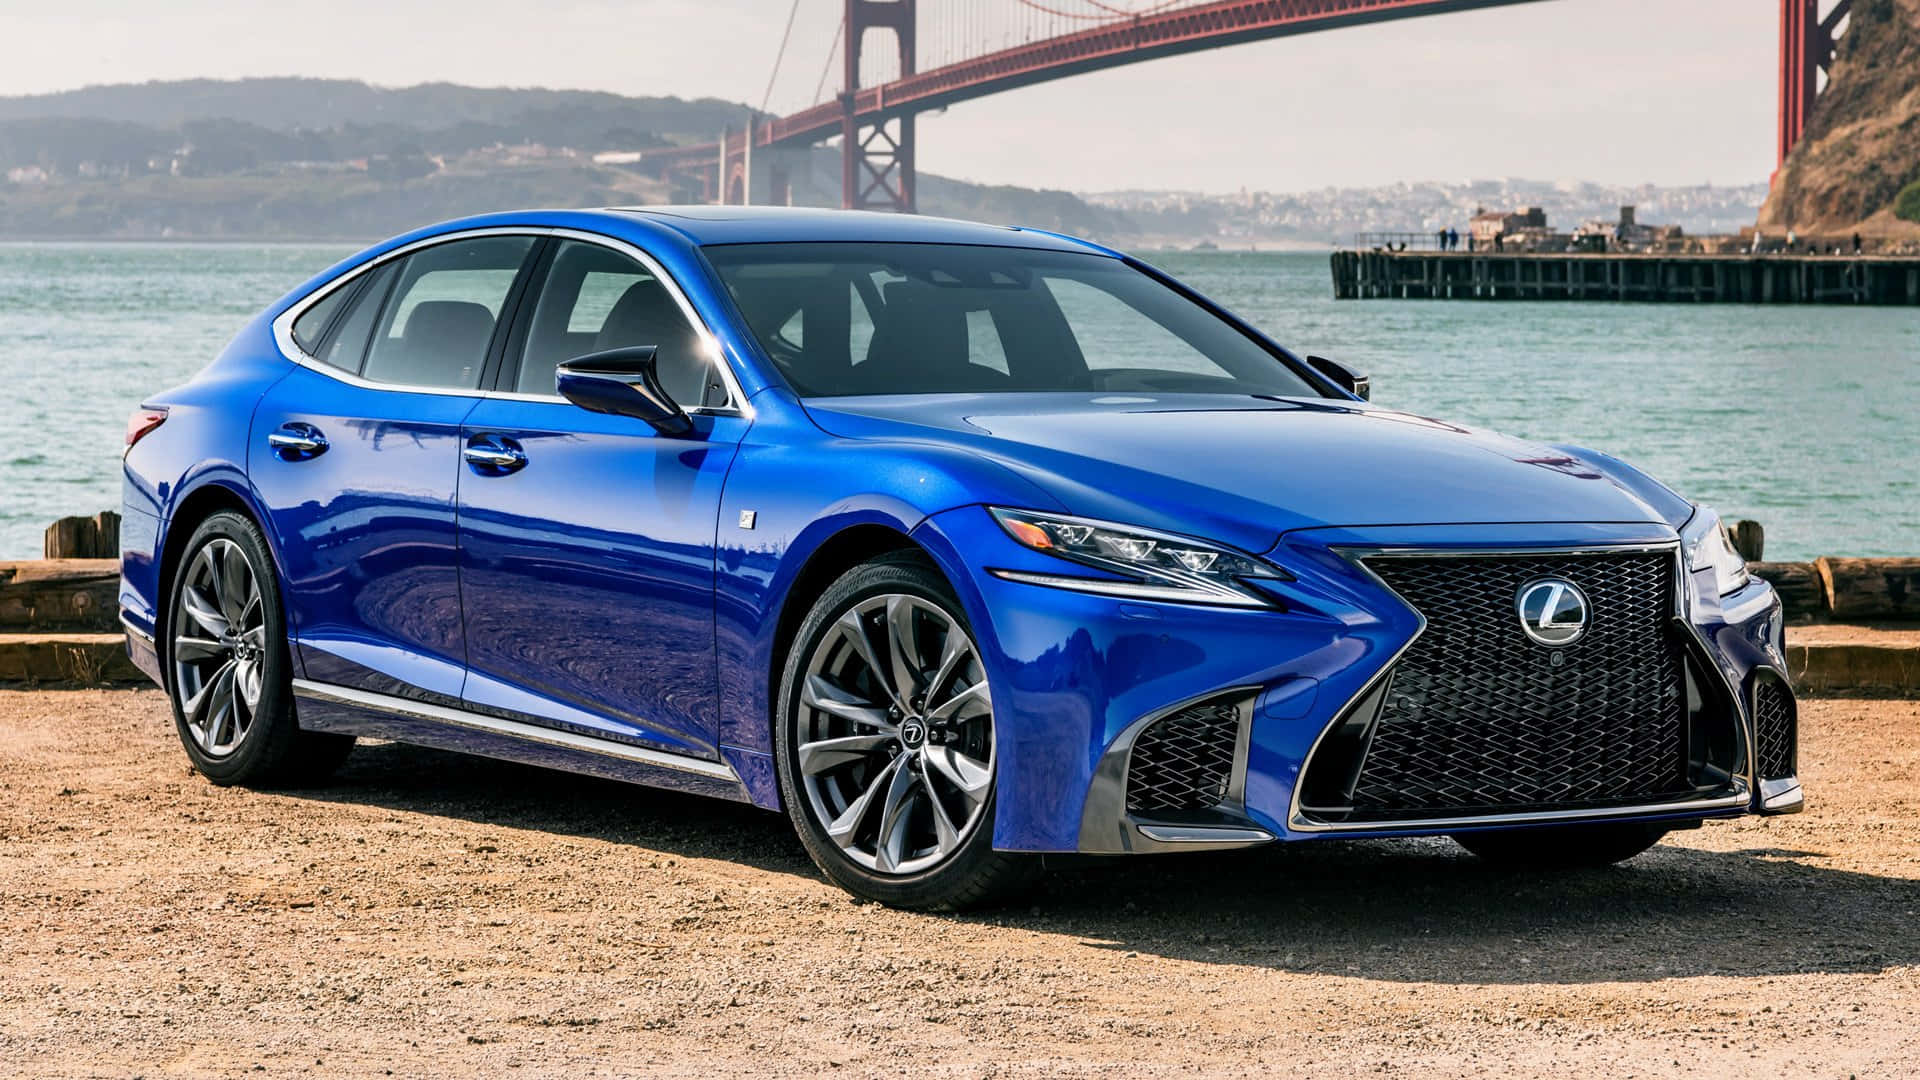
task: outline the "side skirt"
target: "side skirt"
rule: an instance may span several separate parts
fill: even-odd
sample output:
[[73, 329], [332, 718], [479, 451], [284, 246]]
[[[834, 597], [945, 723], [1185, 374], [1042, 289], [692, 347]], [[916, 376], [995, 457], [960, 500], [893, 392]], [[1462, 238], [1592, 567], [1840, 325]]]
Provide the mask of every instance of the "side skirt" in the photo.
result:
[[295, 678], [293, 686], [301, 729], [374, 737], [748, 803], [751, 797], [737, 775], [726, 763], [708, 761], [425, 702]]

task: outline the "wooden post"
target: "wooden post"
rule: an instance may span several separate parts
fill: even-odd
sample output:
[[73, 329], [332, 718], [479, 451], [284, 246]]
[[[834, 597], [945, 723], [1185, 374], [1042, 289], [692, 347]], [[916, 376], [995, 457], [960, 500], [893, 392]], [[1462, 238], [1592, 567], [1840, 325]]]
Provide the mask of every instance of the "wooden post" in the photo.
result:
[[1734, 523], [1730, 531], [1732, 541], [1735, 551], [1749, 562], [1758, 562], [1764, 558], [1764, 529], [1758, 521], [1743, 519]]
[[62, 518], [48, 526], [44, 534], [43, 557], [49, 559], [82, 558], [118, 558], [120, 515], [113, 511], [103, 511], [90, 518], [77, 516]]

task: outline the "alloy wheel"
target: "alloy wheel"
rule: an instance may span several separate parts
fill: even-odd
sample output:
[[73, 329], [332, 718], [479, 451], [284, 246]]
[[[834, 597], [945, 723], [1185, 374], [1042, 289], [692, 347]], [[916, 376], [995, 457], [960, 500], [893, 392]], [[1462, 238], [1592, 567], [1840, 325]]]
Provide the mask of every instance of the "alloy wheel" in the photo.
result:
[[939, 865], [958, 851], [984, 818], [993, 783], [994, 749], [992, 708], [987, 680], [976, 646], [964, 628], [936, 603], [915, 595], [896, 593], [867, 597], [844, 612], [817, 642], [804, 670], [795, 748], [803, 789], [829, 840], [850, 860], [879, 874], [908, 875]]
[[217, 536], [198, 550], [181, 578], [171, 619], [173, 686], [187, 729], [197, 748], [210, 758], [224, 757], [236, 751], [253, 726], [263, 691], [267, 645], [264, 600], [256, 573], [239, 544]]

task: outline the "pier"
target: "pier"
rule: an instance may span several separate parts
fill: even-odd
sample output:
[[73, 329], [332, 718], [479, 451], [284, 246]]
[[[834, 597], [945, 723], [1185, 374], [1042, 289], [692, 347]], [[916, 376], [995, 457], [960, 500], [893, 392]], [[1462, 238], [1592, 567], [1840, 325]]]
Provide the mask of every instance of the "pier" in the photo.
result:
[[1793, 304], [1920, 305], [1920, 257], [1860, 255], [1544, 253], [1341, 250], [1330, 257], [1335, 299], [1431, 299], [1692, 302]]

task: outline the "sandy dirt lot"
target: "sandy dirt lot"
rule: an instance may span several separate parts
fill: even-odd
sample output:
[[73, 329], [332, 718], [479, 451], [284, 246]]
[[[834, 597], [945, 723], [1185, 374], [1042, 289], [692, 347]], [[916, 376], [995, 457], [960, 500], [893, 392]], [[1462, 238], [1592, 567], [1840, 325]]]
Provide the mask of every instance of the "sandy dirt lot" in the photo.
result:
[[188, 771], [158, 691], [0, 692], [0, 1072], [9, 1075], [843, 1075], [1023, 1076], [1362, 1075], [1912, 1077], [1920, 1063], [1920, 702], [1815, 701], [1806, 707], [1802, 773], [1812, 793], [1809, 813], [1683, 832], [1624, 868], [1546, 877], [1493, 873], [1445, 841], [1310, 844], [1243, 854], [1060, 865], [1030, 903], [965, 918], [907, 914], [855, 902], [820, 881], [781, 818], [749, 809], [394, 745], [362, 746], [333, 786], [290, 794], [213, 788]]

